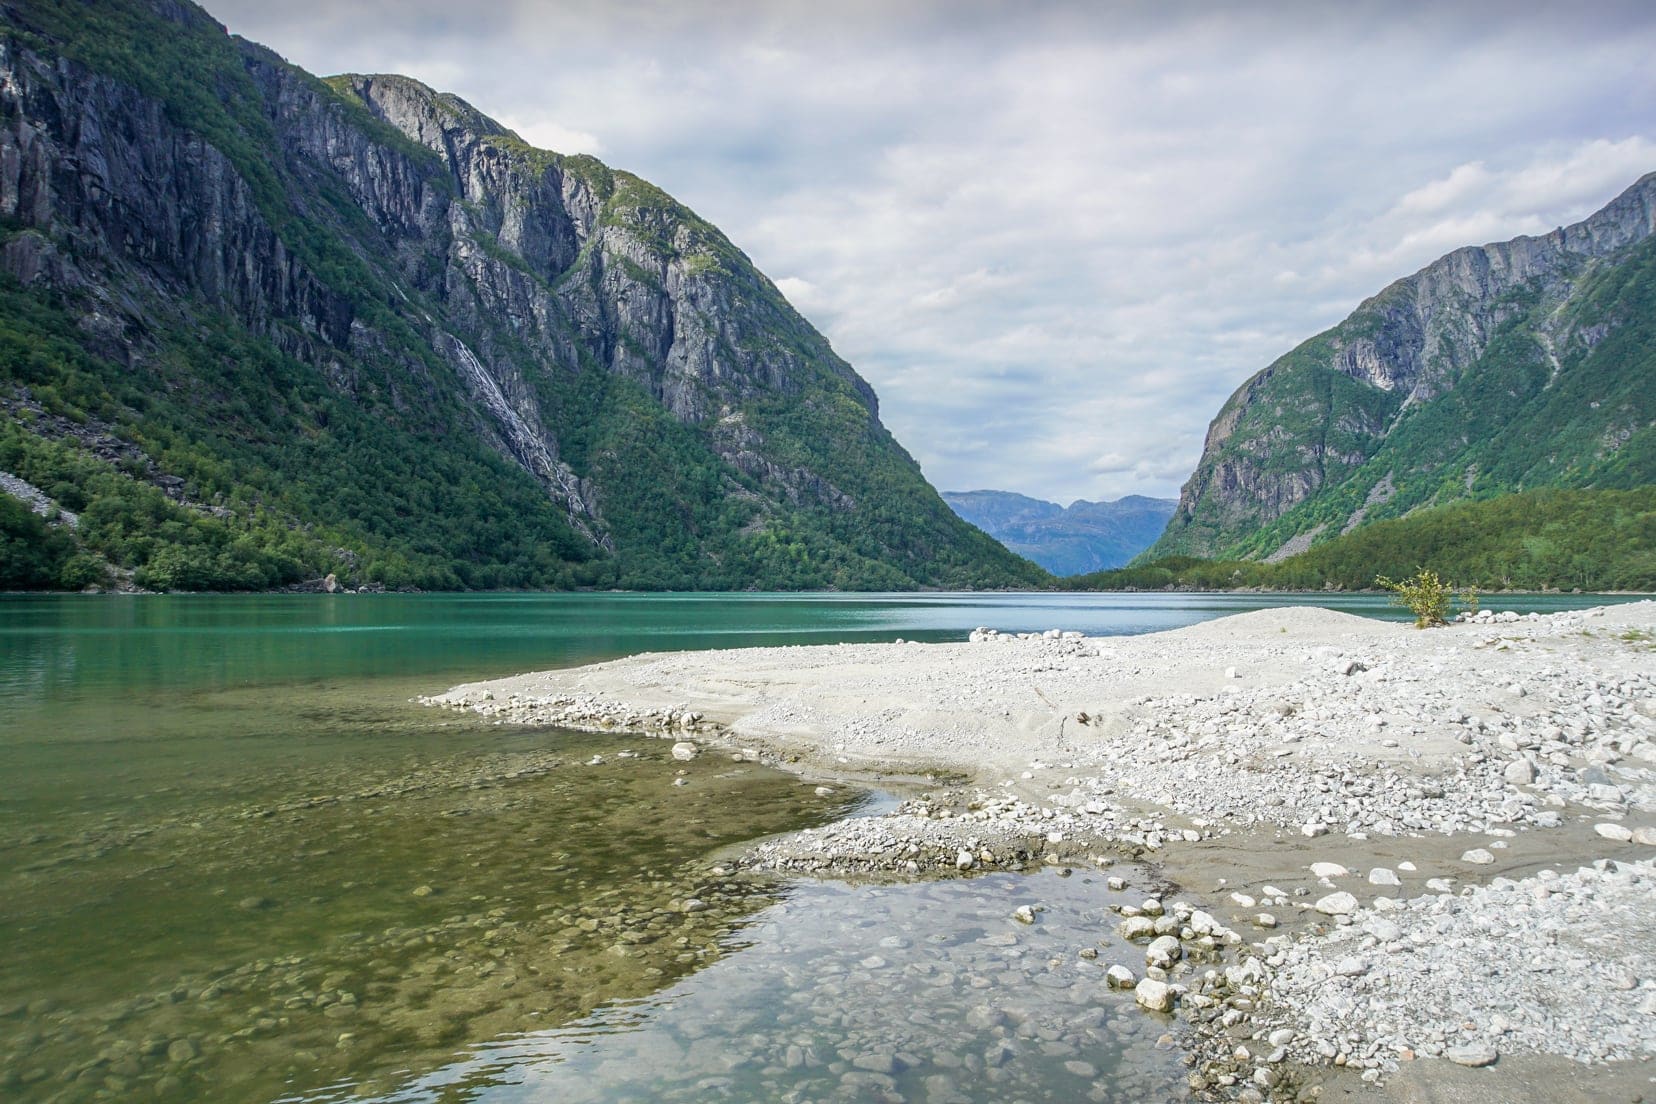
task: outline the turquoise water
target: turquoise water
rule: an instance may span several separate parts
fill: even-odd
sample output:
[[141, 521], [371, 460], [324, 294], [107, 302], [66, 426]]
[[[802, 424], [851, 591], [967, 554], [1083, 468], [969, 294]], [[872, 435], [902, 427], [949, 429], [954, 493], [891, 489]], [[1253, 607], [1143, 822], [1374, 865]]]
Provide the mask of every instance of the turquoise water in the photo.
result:
[[[1079, 1061], [1139, 1090], [1175, 1074], [1170, 1056], [1147, 1046], [1073, 962], [1045, 970], [1024, 945], [989, 944], [1014, 884], [991, 880], [878, 889], [749, 882], [716, 873], [720, 848], [843, 816], [866, 799], [747, 763], [670, 760], [660, 742], [495, 726], [409, 702], [459, 681], [650, 651], [789, 643], [962, 638], [977, 624], [1012, 631], [1070, 628], [1100, 635], [1151, 631], [1309, 597], [1300, 595], [500, 595], [0, 597], [0, 1096], [25, 1101], [330, 1099], [563, 1099], [573, 1070], [591, 1098], [815, 1099], [812, 1093], [1071, 1100]], [[1075, 1023], [1050, 1040], [1033, 1014], [992, 1021], [952, 1051], [926, 1023], [915, 1024], [903, 1057], [855, 1065], [866, 1031], [854, 1013], [883, 991], [911, 1015], [945, 1025], [1017, 985], [1049, 986], [1075, 1002]], [[1047, 932], [1082, 941], [1102, 890], [1079, 879], [1058, 888]], [[882, 951], [873, 915], [895, 930], [923, 915], [936, 928]], [[662, 1080], [649, 1063], [694, 1051], [698, 1081]], [[1318, 600], [1356, 613], [1399, 616], [1376, 596]], [[1494, 602], [1518, 610], [1595, 604], [1591, 595]], [[848, 981], [871, 955], [891, 963], [889, 980]], [[810, 982], [803, 962], [840, 961], [838, 975]], [[786, 993], [756, 983], [772, 975], [808, 978]], [[704, 1023], [715, 1008], [731, 1009], [729, 1028]], [[693, 895], [712, 907], [689, 915], [678, 906]], [[682, 1007], [702, 1008], [686, 1038]], [[746, 1049], [758, 1057], [708, 1073]], [[824, 951], [826, 936], [857, 954]]]

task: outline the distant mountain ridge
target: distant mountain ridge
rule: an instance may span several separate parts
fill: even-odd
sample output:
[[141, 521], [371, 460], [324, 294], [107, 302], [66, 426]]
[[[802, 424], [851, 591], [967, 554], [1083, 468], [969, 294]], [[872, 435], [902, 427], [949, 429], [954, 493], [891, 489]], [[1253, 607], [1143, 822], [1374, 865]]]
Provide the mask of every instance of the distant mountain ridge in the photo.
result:
[[1656, 482], [1656, 205], [1655, 173], [1643, 177], [1590, 218], [1546, 235], [1456, 250], [1362, 303], [1344, 322], [1300, 345], [1242, 384], [1214, 417], [1199, 461], [1165, 533], [1141, 560], [1179, 554], [1221, 558], [1282, 558], [1369, 523], [1465, 498], [1484, 499], [1541, 487], [1632, 488]]
[[[398, 75], [315, 77], [226, 29], [184, 0], [0, 0], [0, 467], [81, 518], [73, 542], [154, 589], [246, 589], [335, 574], [341, 583], [423, 587], [892, 588], [1036, 585], [1046, 576], [956, 518], [881, 423], [874, 391], [719, 230], [650, 183], [591, 158], [540, 151], [462, 100]], [[82, 560], [75, 581], [98, 574]]]
[[1078, 500], [1067, 507], [1011, 492], [983, 490], [941, 493], [944, 500], [958, 515], [1003, 543], [1008, 548], [1061, 577], [1123, 566], [1147, 547], [1162, 533], [1177, 501], [1132, 495], [1108, 503]]

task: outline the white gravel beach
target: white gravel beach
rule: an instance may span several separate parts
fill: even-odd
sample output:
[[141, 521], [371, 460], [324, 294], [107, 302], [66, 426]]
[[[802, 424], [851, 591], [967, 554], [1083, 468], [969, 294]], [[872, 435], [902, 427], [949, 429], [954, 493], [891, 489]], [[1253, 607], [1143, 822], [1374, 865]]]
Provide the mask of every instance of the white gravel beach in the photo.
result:
[[1308, 607], [1270, 609], [1135, 638], [975, 631], [970, 643], [837, 645], [650, 655], [457, 687], [424, 701], [512, 722], [649, 733], [683, 742], [677, 754], [737, 754], [779, 762], [814, 778], [931, 776], [931, 783], [893, 812], [764, 843], [734, 861], [749, 868], [906, 876], [1134, 859], [1152, 865], [1146, 890], [1173, 894], [1123, 914], [1150, 943], [1148, 961], [1099, 963], [1129, 971], [1142, 1004], [1171, 1007], [1191, 1023], [1192, 1092], [1208, 1099], [1329, 1099], [1378, 1094], [1405, 1101], [1656, 1099], [1656, 601], [1541, 616], [1500, 613], [1430, 631]]

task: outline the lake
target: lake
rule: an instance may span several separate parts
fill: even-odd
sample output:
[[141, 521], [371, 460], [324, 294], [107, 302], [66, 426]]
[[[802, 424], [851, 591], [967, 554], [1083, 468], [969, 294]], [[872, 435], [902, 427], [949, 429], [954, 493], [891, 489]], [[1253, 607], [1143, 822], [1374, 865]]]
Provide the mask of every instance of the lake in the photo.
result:
[[[1075, 951], [1113, 939], [1103, 879], [1083, 870], [892, 885], [727, 877], [719, 854], [763, 835], [809, 827], [888, 800], [713, 755], [678, 764], [660, 741], [497, 726], [409, 702], [462, 681], [649, 651], [843, 641], [962, 640], [972, 627], [1138, 634], [1280, 603], [1326, 604], [1368, 615], [1404, 617], [1381, 597], [1151, 594], [653, 595], [0, 596], [0, 1094], [22, 1101], [629, 1100], [1126, 1100], [1175, 1096], [1183, 1074], [1163, 1024], [1133, 1011]], [[1493, 598], [1495, 608], [1552, 610], [1601, 603], [1594, 595]], [[1025, 930], [1008, 918], [1021, 902], [1044, 904], [1041, 923]]]

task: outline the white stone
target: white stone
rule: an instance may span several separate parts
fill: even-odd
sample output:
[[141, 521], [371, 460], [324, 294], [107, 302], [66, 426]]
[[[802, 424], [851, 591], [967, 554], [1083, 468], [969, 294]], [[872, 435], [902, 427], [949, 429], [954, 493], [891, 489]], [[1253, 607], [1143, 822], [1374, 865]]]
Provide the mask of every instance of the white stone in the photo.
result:
[[1487, 865], [1495, 863], [1495, 857], [1489, 850], [1479, 848], [1468, 850], [1462, 854], [1461, 861], [1478, 865]]
[[1313, 906], [1317, 912], [1333, 916], [1349, 915], [1358, 908], [1358, 901], [1351, 893], [1342, 891], [1330, 894], [1318, 900]]
[[1124, 966], [1117, 964], [1110, 966], [1106, 972], [1107, 982], [1111, 988], [1125, 989], [1133, 988], [1137, 983], [1137, 978], [1131, 970]]
[[1316, 878], [1335, 878], [1345, 876], [1350, 873], [1344, 866], [1331, 862], [1318, 862], [1310, 865], [1310, 871]]
[[1463, 1066], [1476, 1068], [1491, 1065], [1498, 1059], [1498, 1053], [1494, 1048], [1479, 1042], [1444, 1048], [1444, 1057], [1450, 1061]]
[[1137, 981], [1134, 991], [1135, 1002], [1151, 1011], [1164, 1012], [1172, 1011], [1175, 1001], [1175, 994], [1171, 987], [1165, 983], [1148, 978]]
[[1603, 822], [1594, 825], [1595, 832], [1600, 836], [1616, 842], [1630, 842], [1633, 838], [1633, 831], [1620, 823]]
[[679, 741], [672, 746], [671, 755], [675, 760], [688, 761], [695, 759], [700, 753], [699, 747], [694, 743], [687, 741]]
[[1126, 919], [1118, 926], [1118, 932], [1122, 938], [1131, 941], [1152, 938], [1156, 933], [1156, 925], [1154, 919], [1140, 916]]
[[1382, 943], [1394, 942], [1402, 937], [1402, 929], [1397, 923], [1387, 918], [1375, 916], [1368, 919], [1362, 924], [1362, 930]]
[[1369, 966], [1366, 960], [1356, 956], [1348, 956], [1340, 960], [1335, 967], [1335, 972], [1339, 975], [1345, 977], [1356, 977], [1367, 973]]
[[1378, 867], [1371, 869], [1368, 875], [1368, 882], [1373, 885], [1394, 887], [1402, 884], [1395, 872], [1387, 868]]
[[1155, 938], [1148, 946], [1145, 953], [1147, 964], [1165, 969], [1171, 968], [1172, 964], [1182, 957], [1182, 948], [1178, 939], [1170, 934]]

